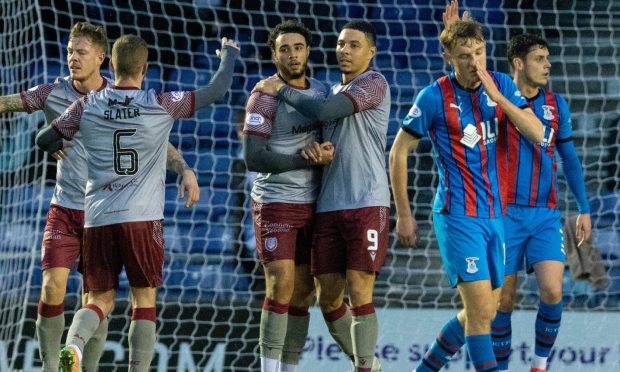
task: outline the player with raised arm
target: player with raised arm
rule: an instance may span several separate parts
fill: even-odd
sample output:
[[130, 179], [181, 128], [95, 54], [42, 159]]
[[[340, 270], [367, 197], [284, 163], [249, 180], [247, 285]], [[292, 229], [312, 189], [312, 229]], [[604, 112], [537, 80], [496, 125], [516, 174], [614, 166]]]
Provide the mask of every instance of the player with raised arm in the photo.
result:
[[194, 111], [204, 107], [222, 97], [231, 85], [235, 58], [238, 54], [238, 47], [235, 42], [223, 38], [220, 67], [207, 86], [192, 92], [173, 92], [159, 93], [140, 90], [147, 68], [148, 47], [142, 39], [133, 35], [126, 35], [119, 38], [113, 45], [111, 67], [115, 74], [115, 85], [82, 97], [37, 135], [37, 145], [49, 153], [63, 149], [63, 138], [69, 140], [81, 131], [88, 169], [85, 204], [85, 222], [83, 255], [84, 288], [89, 292], [88, 302], [75, 315], [60, 356], [60, 371], [78, 371], [85, 344], [113, 306], [120, 272], [125, 266], [131, 289], [132, 320], [129, 329], [129, 371], [147, 371], [154, 353], [156, 309], [156, 288], [161, 285], [164, 254], [162, 226], [167, 139], [174, 120], [193, 115]]
[[440, 37], [445, 59], [455, 71], [437, 80], [418, 94], [396, 137], [390, 153], [390, 174], [397, 215], [396, 230], [399, 240], [408, 247], [414, 245], [417, 238], [417, 227], [409, 204], [407, 192], [407, 159], [409, 152], [415, 149], [424, 133], [430, 137], [433, 147], [433, 154], [440, 178], [433, 208], [433, 221], [443, 263], [451, 284], [457, 288], [463, 304], [463, 310], [445, 325], [415, 371], [436, 371], [442, 368], [449, 359], [463, 344], [467, 344], [470, 357], [477, 371], [498, 371], [491, 340], [491, 322], [494, 318], [504, 273], [504, 232], [502, 218], [503, 212], [499, 177], [505, 166], [504, 150], [498, 140], [506, 130], [508, 117], [523, 135], [533, 141], [540, 142], [545, 137], [543, 128], [512, 80], [505, 74], [486, 70], [486, 44], [480, 24], [472, 20], [459, 21], [447, 26]]
[[511, 348], [511, 316], [514, 306], [517, 284], [517, 272], [524, 268], [524, 257], [527, 271], [535, 273], [540, 293], [540, 301], [534, 329], [535, 339], [535, 349], [531, 361], [531, 372], [542, 372], [546, 370], [547, 359], [560, 329], [562, 309], [562, 287], [565, 262], [561, 216], [557, 206], [557, 166], [554, 156], [554, 148], [561, 158], [567, 183], [577, 201], [579, 212], [576, 229], [578, 239], [582, 241], [590, 238], [591, 224], [582, 168], [572, 140], [571, 116], [567, 102], [559, 95], [544, 88], [548, 83], [551, 66], [547, 42], [539, 36], [531, 34], [523, 34], [512, 37], [508, 44], [507, 56], [514, 74], [514, 81], [531, 108], [545, 126], [545, 135], [542, 141], [533, 144], [525, 138], [512, 126], [508, 126], [507, 141], [508, 166], [507, 171], [507, 213], [504, 219], [506, 243], [506, 265], [504, 281], [498, 312], [492, 326], [493, 344], [500, 371], [507, 371]]
[[[322, 156], [320, 161], [306, 160], [301, 155], [301, 150], [319, 140], [321, 122], [303, 115], [278, 98], [254, 91], [248, 99], [244, 128], [244, 157], [248, 170], [259, 172], [253, 184], [251, 195], [257, 251], [265, 272], [266, 290], [260, 325], [260, 346], [261, 372], [271, 372], [284, 371], [290, 372], [295, 371], [307, 336], [309, 320], [308, 309], [314, 297], [314, 284], [310, 269], [310, 254], [315, 205], [320, 185], [320, 170], [317, 166], [329, 162], [333, 154], [333, 148], [328, 141], [320, 147]], [[311, 32], [299, 21], [286, 21], [276, 26], [269, 34], [268, 42], [277, 71], [277, 78], [303, 94], [325, 98], [329, 87], [305, 75], [310, 49]]]
[[[317, 203], [317, 213], [312, 248], [312, 271], [316, 278], [319, 303], [331, 334], [345, 353], [353, 359], [355, 372], [379, 371], [380, 367], [374, 356], [379, 328], [373, 302], [373, 292], [375, 279], [384, 263], [387, 252], [390, 198], [384, 157], [391, 100], [389, 87], [383, 75], [368, 68], [376, 52], [376, 33], [372, 24], [364, 21], [351, 21], [345, 24], [338, 37], [336, 52], [343, 80], [332, 87], [328, 98], [307, 95], [284, 84], [280, 79], [272, 77], [260, 82], [255, 89], [277, 97], [308, 117], [324, 122], [323, 138], [332, 141], [335, 148], [334, 159], [323, 168], [321, 189]], [[317, 143], [303, 151], [304, 156], [314, 161], [320, 160], [320, 147]], [[351, 310], [344, 304], [344, 289], [348, 289]]]
[[[67, 149], [51, 154], [58, 160], [55, 189], [47, 216], [42, 248], [42, 262], [43, 280], [37, 315], [36, 328], [40, 355], [43, 365], [43, 371], [58, 371], [58, 352], [65, 323], [64, 310], [64, 301], [69, 272], [80, 254], [83, 234], [83, 223], [84, 195], [86, 184], [86, 164], [84, 150], [80, 134], [69, 143]], [[42, 110], [48, 123], [57, 117], [72, 103], [88, 92], [103, 89], [110, 82], [100, 74], [100, 66], [104, 59], [107, 49], [107, 37], [104, 28], [85, 22], [78, 22], [72, 27], [67, 47], [67, 58], [71, 76], [64, 78], [57, 78], [53, 84], [43, 84], [18, 94], [0, 97], [0, 112], [32, 112]], [[189, 191], [188, 204], [193, 204], [199, 195], [199, 188], [193, 171], [189, 170], [180, 154], [173, 146], [169, 145], [169, 168], [184, 176], [180, 194]], [[85, 349], [84, 368], [88, 370], [96, 370], [106, 340], [108, 320], [104, 319]]]

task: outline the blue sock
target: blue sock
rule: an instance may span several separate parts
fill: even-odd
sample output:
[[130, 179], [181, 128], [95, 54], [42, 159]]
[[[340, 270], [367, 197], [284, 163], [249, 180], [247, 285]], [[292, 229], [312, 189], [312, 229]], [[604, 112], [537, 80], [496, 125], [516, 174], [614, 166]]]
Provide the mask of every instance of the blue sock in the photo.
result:
[[465, 343], [464, 329], [463, 329], [456, 316], [444, 325], [435, 341], [424, 356], [421, 362], [416, 368], [416, 372], [435, 372], [440, 370]]
[[489, 372], [494, 371], [498, 371], [498, 368], [493, 351], [491, 336], [490, 334], [484, 334], [480, 335], [471, 335], [465, 337], [468, 351], [471, 360], [474, 365], [476, 371]]
[[500, 370], [508, 370], [509, 359], [511, 352], [512, 331], [511, 328], [511, 316], [512, 312], [505, 312], [497, 311], [496, 316], [492, 324], [491, 334], [492, 336], [493, 348], [498, 366]]
[[548, 357], [557, 337], [560, 328], [563, 303], [562, 301], [557, 304], [547, 304], [540, 302], [537, 316], [535, 324], [535, 355], [542, 357]]

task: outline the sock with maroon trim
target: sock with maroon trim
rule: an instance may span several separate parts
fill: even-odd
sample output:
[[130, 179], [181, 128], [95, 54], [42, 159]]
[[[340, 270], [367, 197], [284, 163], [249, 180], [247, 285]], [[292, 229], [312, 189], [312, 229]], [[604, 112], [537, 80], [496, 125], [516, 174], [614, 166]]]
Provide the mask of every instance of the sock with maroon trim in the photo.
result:
[[259, 340], [261, 363], [261, 368], [262, 372], [277, 372], [278, 365], [280, 360], [287, 330], [288, 312], [289, 304], [281, 304], [269, 298], [265, 298], [261, 315]]
[[38, 311], [36, 322], [36, 330], [39, 346], [39, 353], [43, 366], [43, 372], [48, 372], [50, 371], [57, 372], [59, 367], [58, 353], [65, 324], [64, 309], [64, 303], [56, 305], [48, 305], [39, 300]]
[[371, 372], [378, 335], [378, 322], [373, 303], [368, 303], [351, 309], [352, 317], [351, 333], [352, 337], [356, 371], [359, 372]]
[[330, 333], [343, 352], [351, 358], [353, 357], [353, 343], [351, 335], [352, 314], [348, 306], [343, 302], [339, 308], [328, 313], [322, 313]]
[[156, 307], [151, 308], [137, 308], [133, 309], [132, 318], [130, 325], [128, 334], [129, 346], [129, 372], [148, 372], [154, 355], [156, 335]]

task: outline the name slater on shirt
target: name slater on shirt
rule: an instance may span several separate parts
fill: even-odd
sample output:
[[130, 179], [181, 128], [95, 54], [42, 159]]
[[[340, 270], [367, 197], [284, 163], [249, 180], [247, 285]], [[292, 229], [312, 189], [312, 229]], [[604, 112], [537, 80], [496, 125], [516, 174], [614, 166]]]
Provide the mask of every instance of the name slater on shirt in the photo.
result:
[[114, 120], [118, 120], [135, 118], [140, 116], [139, 108], [125, 107], [120, 108], [116, 108], [104, 111], [104, 119], [113, 121]]

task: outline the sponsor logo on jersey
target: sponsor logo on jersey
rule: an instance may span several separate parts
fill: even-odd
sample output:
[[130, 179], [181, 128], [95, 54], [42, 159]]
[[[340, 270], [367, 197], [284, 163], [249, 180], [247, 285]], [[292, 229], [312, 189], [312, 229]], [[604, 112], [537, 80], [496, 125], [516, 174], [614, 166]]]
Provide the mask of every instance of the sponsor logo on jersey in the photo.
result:
[[476, 265], [476, 261], [480, 259], [477, 257], [468, 257], [465, 259], [467, 262], [467, 267], [466, 272], [470, 274], [474, 274], [475, 273], [479, 270]]
[[318, 122], [316, 123], [315, 123], [304, 125], [293, 126], [291, 130], [291, 134], [293, 135], [298, 134], [310, 133], [314, 131], [319, 130], [321, 129], [322, 123]]
[[171, 91], [172, 101], [174, 102], [178, 102], [182, 100], [184, 96], [185, 93], [182, 91], [173, 91], [172, 93]]
[[422, 113], [420, 109], [417, 105], [418, 104], [414, 104], [411, 108], [408, 114], [409, 115], [415, 118], [421, 117]]
[[265, 250], [269, 252], [272, 252], [276, 250], [278, 242], [276, 237], [270, 237], [265, 239]]
[[553, 120], [555, 117], [552, 111], [554, 108], [553, 106], [547, 105], [542, 105], [543, 113], [543, 118], [546, 120]]
[[260, 125], [264, 123], [265, 119], [264, 118], [261, 114], [257, 113], [248, 113], [246, 117], [246, 124], [252, 126]]
[[115, 99], [109, 99], [108, 102], [108, 106], [110, 107], [120, 105], [125, 107], [130, 105], [134, 98], [126, 96], [124, 101], [119, 101]]
[[471, 123], [467, 125], [463, 131], [463, 136], [460, 142], [466, 146], [470, 148], [474, 148], [482, 137], [478, 134], [476, 126], [475, 126]]

